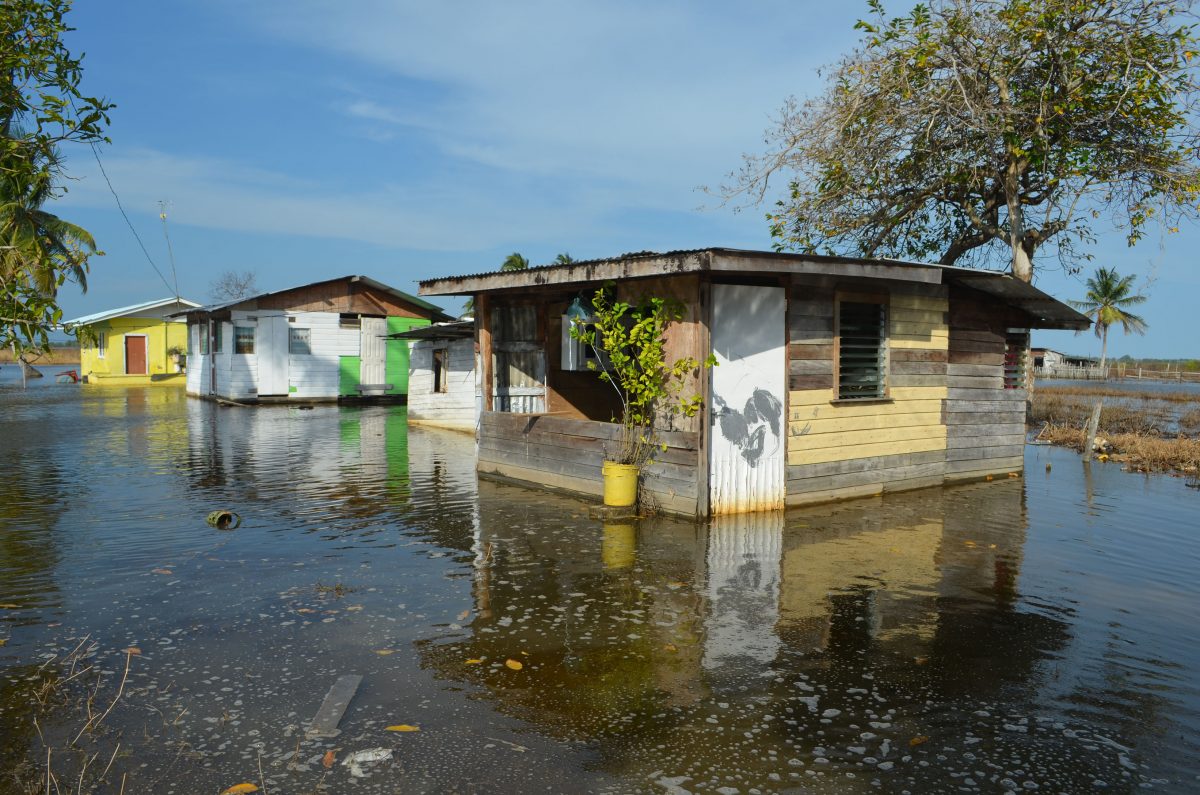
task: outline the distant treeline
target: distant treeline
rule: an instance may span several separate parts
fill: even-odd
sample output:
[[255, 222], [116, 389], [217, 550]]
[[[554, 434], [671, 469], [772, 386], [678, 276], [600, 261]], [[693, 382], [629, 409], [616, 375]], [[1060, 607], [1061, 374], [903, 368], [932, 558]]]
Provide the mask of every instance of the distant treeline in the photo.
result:
[[[76, 344], [52, 345], [50, 352], [43, 354], [26, 354], [26, 361], [31, 364], [53, 364], [76, 363], [80, 362], [80, 347]], [[0, 349], [0, 364], [15, 362], [11, 349]]]

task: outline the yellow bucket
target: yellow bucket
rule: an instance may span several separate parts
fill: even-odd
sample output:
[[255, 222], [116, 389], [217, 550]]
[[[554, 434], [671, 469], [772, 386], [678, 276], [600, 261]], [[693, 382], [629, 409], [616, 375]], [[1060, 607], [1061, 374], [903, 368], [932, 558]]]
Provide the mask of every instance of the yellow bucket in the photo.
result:
[[635, 505], [637, 499], [638, 477], [638, 466], [607, 461], [603, 462], [604, 493], [604, 505], [622, 507]]

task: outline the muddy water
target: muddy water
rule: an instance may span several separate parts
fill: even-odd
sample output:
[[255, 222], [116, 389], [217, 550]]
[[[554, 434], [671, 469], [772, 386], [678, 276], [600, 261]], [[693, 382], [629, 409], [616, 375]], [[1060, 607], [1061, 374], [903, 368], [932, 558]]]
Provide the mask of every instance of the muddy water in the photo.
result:
[[[174, 390], [44, 386], [0, 391], [0, 449], [7, 464], [0, 497], [0, 792], [44, 791], [45, 742], [58, 780], [71, 785], [80, 766], [66, 746], [87, 720], [86, 695], [100, 672], [95, 712], [112, 704], [128, 659], [130, 672], [115, 709], [79, 742], [104, 760], [121, 743], [101, 791], [153, 792], [214, 792], [248, 781], [274, 792], [1002, 792], [1007, 790], [1192, 792], [1200, 789], [1200, 640], [1195, 633], [1200, 555], [1197, 493], [1175, 478], [1135, 476], [1049, 448], [1029, 448], [1026, 478], [867, 500], [773, 516], [741, 517], [702, 526], [669, 520], [607, 525], [589, 519], [581, 502], [474, 479], [471, 438], [407, 427], [403, 408], [236, 409], [187, 399]], [[330, 686], [345, 673], [364, 677], [335, 737], [309, 739], [304, 733]], [[85, 637], [91, 669], [40, 712], [31, 693]], [[204, 515], [228, 507], [244, 517], [236, 532], [207, 527]], [[362, 750], [387, 759], [343, 765]]]

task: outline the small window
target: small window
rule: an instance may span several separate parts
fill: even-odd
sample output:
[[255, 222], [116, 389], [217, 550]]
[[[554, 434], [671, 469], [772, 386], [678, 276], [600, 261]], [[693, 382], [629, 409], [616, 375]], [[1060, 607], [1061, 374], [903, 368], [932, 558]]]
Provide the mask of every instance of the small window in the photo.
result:
[[439, 393], [444, 393], [448, 392], [448, 351], [445, 347], [432, 350], [433, 391]]
[[234, 326], [234, 354], [255, 354], [255, 328], [251, 326]]
[[208, 326], [206, 324], [196, 326], [197, 337], [198, 341], [197, 345], [197, 349], [200, 355], [207, 355], [209, 351], [209, 343]]
[[105, 359], [107, 351], [107, 332], [101, 331], [97, 333], [96, 347], [97, 349], [97, 357], [100, 359]]
[[887, 385], [886, 366], [886, 308], [883, 302], [851, 301], [840, 301], [838, 305], [838, 374], [837, 399], [876, 399], [885, 397]]
[[345, 329], [357, 329], [361, 328], [361, 316], [354, 314], [346, 314], [344, 313], [339, 316], [339, 327]]
[[213, 344], [212, 349], [214, 354], [219, 354], [223, 352], [222, 330], [224, 323], [218, 322], [213, 324]]
[[289, 328], [289, 353], [295, 355], [311, 355], [310, 332], [310, 328]]
[[1024, 329], [1008, 329], [1006, 335], [1006, 341], [1004, 365], [1004, 389], [1025, 389], [1027, 385], [1027, 352], [1029, 344], [1029, 331]]

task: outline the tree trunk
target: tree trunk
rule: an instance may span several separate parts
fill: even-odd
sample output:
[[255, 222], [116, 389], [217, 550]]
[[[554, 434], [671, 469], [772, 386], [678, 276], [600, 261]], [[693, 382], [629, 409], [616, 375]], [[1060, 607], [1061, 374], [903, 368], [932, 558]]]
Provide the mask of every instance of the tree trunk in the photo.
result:
[[1023, 246], [1024, 233], [1023, 212], [1019, 197], [1020, 181], [1020, 171], [1016, 161], [1010, 160], [1005, 179], [1006, 201], [1009, 225], [1009, 240], [1012, 253], [1012, 273], [1015, 278], [1028, 283], [1032, 281], [1032, 258]]
[[1102, 350], [1100, 360], [1100, 367], [1103, 371], [1106, 361], [1106, 351], [1108, 327], [1106, 324], [1102, 329], [1101, 340], [1102, 338]]

